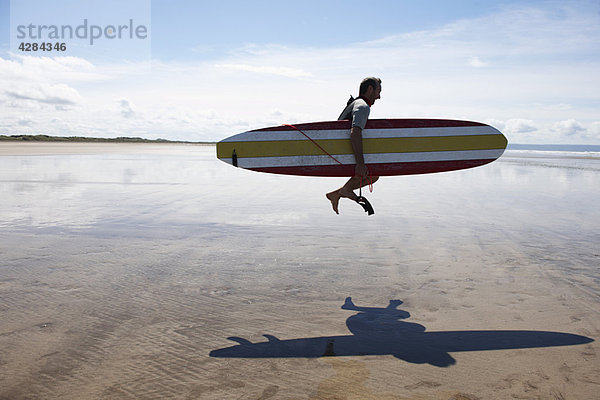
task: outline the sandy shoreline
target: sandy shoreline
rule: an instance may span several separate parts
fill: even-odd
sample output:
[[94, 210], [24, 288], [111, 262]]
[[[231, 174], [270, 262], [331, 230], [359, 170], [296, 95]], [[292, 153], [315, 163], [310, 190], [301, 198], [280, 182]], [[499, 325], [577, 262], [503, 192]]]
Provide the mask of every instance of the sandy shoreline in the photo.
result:
[[124, 152], [128, 153], [132, 152], [137, 154], [142, 153], [162, 152], [171, 149], [180, 149], [183, 147], [194, 147], [215, 146], [211, 144], [191, 144], [145, 143], [110, 143], [94, 142], [90, 143], [76, 142], [30, 142], [2, 141], [0, 144], [0, 156], [42, 155], [91, 154], [120, 153]]
[[[211, 148], [176, 146], [160, 153], [139, 153], [132, 146], [128, 157], [65, 157], [62, 149], [52, 157], [0, 157], [0, 183], [3, 193], [0, 263], [0, 398], [13, 399], [489, 399], [592, 399], [600, 388], [600, 285], [596, 202], [600, 180], [595, 163], [584, 170], [500, 161], [471, 171], [381, 181], [369, 195], [377, 214], [369, 218], [349, 203], [341, 204], [341, 216], [334, 215], [322, 195], [336, 180], [309, 180], [248, 173], [218, 162]], [[222, 351], [245, 341], [266, 346], [251, 356]], [[544, 331], [566, 334], [550, 343]], [[322, 356], [312, 356], [315, 342], [324, 349]], [[353, 340], [350, 350], [344, 347], [344, 337]], [[530, 332], [518, 337], [506, 331]], [[592, 340], [577, 343], [576, 335]], [[344, 302], [351, 296], [355, 309]]]

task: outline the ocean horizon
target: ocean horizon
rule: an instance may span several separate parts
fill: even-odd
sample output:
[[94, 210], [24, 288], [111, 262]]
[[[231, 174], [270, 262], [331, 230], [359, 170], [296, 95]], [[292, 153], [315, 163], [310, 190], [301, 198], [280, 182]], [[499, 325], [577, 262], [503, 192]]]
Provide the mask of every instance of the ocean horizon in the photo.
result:
[[544, 151], [555, 151], [578, 152], [600, 152], [600, 145], [569, 144], [516, 144], [509, 143], [506, 150], [521, 150]]

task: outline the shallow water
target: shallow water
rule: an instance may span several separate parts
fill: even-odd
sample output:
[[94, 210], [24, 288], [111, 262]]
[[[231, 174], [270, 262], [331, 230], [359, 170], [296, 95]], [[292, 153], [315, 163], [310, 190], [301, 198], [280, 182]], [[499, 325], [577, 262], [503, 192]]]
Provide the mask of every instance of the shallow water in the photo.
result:
[[38, 229], [42, 228], [85, 229], [92, 235], [101, 226], [116, 224], [169, 226], [175, 229], [190, 225], [219, 224], [233, 226], [258, 226], [301, 227], [323, 231], [354, 226], [360, 231], [378, 232], [380, 228], [403, 229], [398, 220], [445, 222], [458, 225], [502, 219], [502, 225], [519, 222], [535, 228], [552, 226], [567, 234], [576, 228], [589, 227], [600, 220], [593, 201], [600, 192], [600, 157], [569, 157], [563, 153], [547, 158], [537, 152], [510, 151], [493, 164], [470, 170], [426, 175], [382, 178], [372, 194], [365, 192], [376, 208], [376, 215], [369, 219], [356, 204], [342, 201], [340, 217], [334, 216], [323, 197], [324, 192], [339, 186], [344, 181], [336, 178], [314, 178], [260, 174], [234, 168], [216, 160], [212, 146], [165, 146], [161, 152], [154, 144], [151, 152], [141, 147], [126, 147], [125, 153], [105, 152], [100, 144], [94, 154], [17, 155], [0, 157], [0, 181], [3, 197], [0, 225], [8, 229]]
[[[342, 199], [339, 216], [334, 214], [324, 194], [344, 183], [341, 179], [268, 175], [237, 169], [216, 159], [214, 146], [167, 145], [113, 146], [100, 145], [62, 152], [56, 149], [0, 156], [0, 269], [0, 311], [3, 315], [0, 347], [13, 349], [0, 357], [0, 368], [6, 377], [0, 384], [0, 395], [76, 398], [80, 390], [91, 397], [181, 397], [197, 391], [204, 398], [236, 398], [280, 391], [281, 398], [309, 398], [339, 364], [320, 361], [221, 360], [208, 357], [211, 352], [232, 345], [226, 338], [234, 335], [256, 342], [265, 334], [288, 338], [346, 335], [345, 320], [353, 314], [340, 309], [346, 296], [361, 304], [383, 307], [392, 299], [402, 299], [412, 319], [430, 330], [547, 329], [598, 338], [597, 317], [600, 311], [600, 214], [596, 206], [600, 193], [600, 160], [594, 153], [583, 158], [574, 153], [546, 154], [510, 150], [498, 161], [475, 169], [428, 175], [381, 178], [372, 193], [364, 192], [375, 208], [375, 215], [367, 216], [359, 205]], [[468, 390], [456, 382], [466, 381], [487, 362], [495, 364], [497, 375], [511, 375], [514, 361], [507, 360], [505, 368], [492, 352], [455, 356], [457, 363], [450, 372], [428, 372], [437, 385], [419, 385], [422, 369], [405, 370], [394, 358], [365, 361], [382, 390], [426, 394], [445, 386], [452, 392], [490, 398], [517, 395], [513, 387], [486, 385]], [[538, 384], [540, 397], [559, 386], [561, 359], [572, 357], [572, 368], [588, 378], [598, 370], [598, 357], [580, 356], [575, 346], [522, 357], [521, 363], [548, 363], [552, 385]], [[399, 386], [389, 376], [400, 367], [409, 381]], [[596, 386], [576, 381], [582, 394]]]
[[[525, 245], [542, 248], [553, 243], [578, 249], [580, 254], [593, 253], [599, 239], [600, 214], [596, 208], [600, 192], [600, 158], [583, 158], [562, 153], [548, 157], [538, 152], [512, 151], [490, 165], [469, 170], [427, 175], [383, 178], [375, 186], [373, 193], [365, 192], [377, 212], [369, 218], [357, 204], [342, 200], [339, 217], [332, 212], [324, 194], [342, 184], [343, 180], [332, 178], [313, 178], [262, 174], [234, 168], [215, 159], [213, 146], [166, 146], [162, 148], [126, 147], [124, 152], [105, 152], [100, 144], [93, 154], [14, 155], [0, 157], [0, 185], [3, 206], [0, 212], [0, 226], [3, 232], [72, 234], [96, 237], [127, 238], [208, 238], [216, 251], [222, 250], [216, 237], [248, 240], [283, 241], [289, 246], [309, 245], [300, 254], [320, 256], [318, 249], [334, 249], [350, 263], [344, 252], [375, 252], [383, 249], [405, 251], [413, 245], [418, 246], [426, 238], [430, 241], [441, 240], [440, 246], [447, 247], [452, 242], [479, 240], [488, 243], [510, 236]], [[250, 234], [254, 239], [242, 239]]]

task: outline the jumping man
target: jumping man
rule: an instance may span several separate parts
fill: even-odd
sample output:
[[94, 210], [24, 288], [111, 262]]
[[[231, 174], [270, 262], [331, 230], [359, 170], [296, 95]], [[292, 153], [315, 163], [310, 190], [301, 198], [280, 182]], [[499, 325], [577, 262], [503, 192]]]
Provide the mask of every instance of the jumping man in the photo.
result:
[[[336, 190], [326, 194], [332, 205], [334, 211], [339, 214], [338, 206], [340, 198], [344, 197], [357, 202], [362, 205], [367, 210], [363, 202], [365, 202], [370, 207], [366, 199], [358, 197], [353, 191], [359, 188], [378, 181], [379, 176], [372, 176], [369, 178], [368, 169], [364, 161], [363, 151], [362, 132], [367, 122], [370, 112], [370, 108], [378, 98], [380, 100], [381, 84], [381, 79], [373, 77], [368, 77], [361, 82], [359, 90], [359, 96], [356, 100], [352, 98], [337, 120], [351, 120], [352, 122], [350, 133], [350, 139], [356, 163], [354, 176], [349, 179], [344, 186]], [[372, 214], [372, 207], [369, 213]]]

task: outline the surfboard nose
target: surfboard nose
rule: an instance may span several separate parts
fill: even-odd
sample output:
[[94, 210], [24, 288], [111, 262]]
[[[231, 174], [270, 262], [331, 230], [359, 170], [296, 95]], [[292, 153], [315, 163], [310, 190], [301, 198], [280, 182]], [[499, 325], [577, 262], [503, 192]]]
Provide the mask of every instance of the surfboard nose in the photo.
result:
[[218, 159], [231, 165], [238, 167], [238, 155], [234, 144], [226, 141], [219, 141], [216, 146], [216, 154]]
[[490, 125], [488, 125], [490, 128], [496, 132], [497, 138], [498, 146], [502, 151], [498, 157], [498, 158], [503, 154], [506, 149], [508, 145], [508, 139], [501, 131], [494, 127]]

